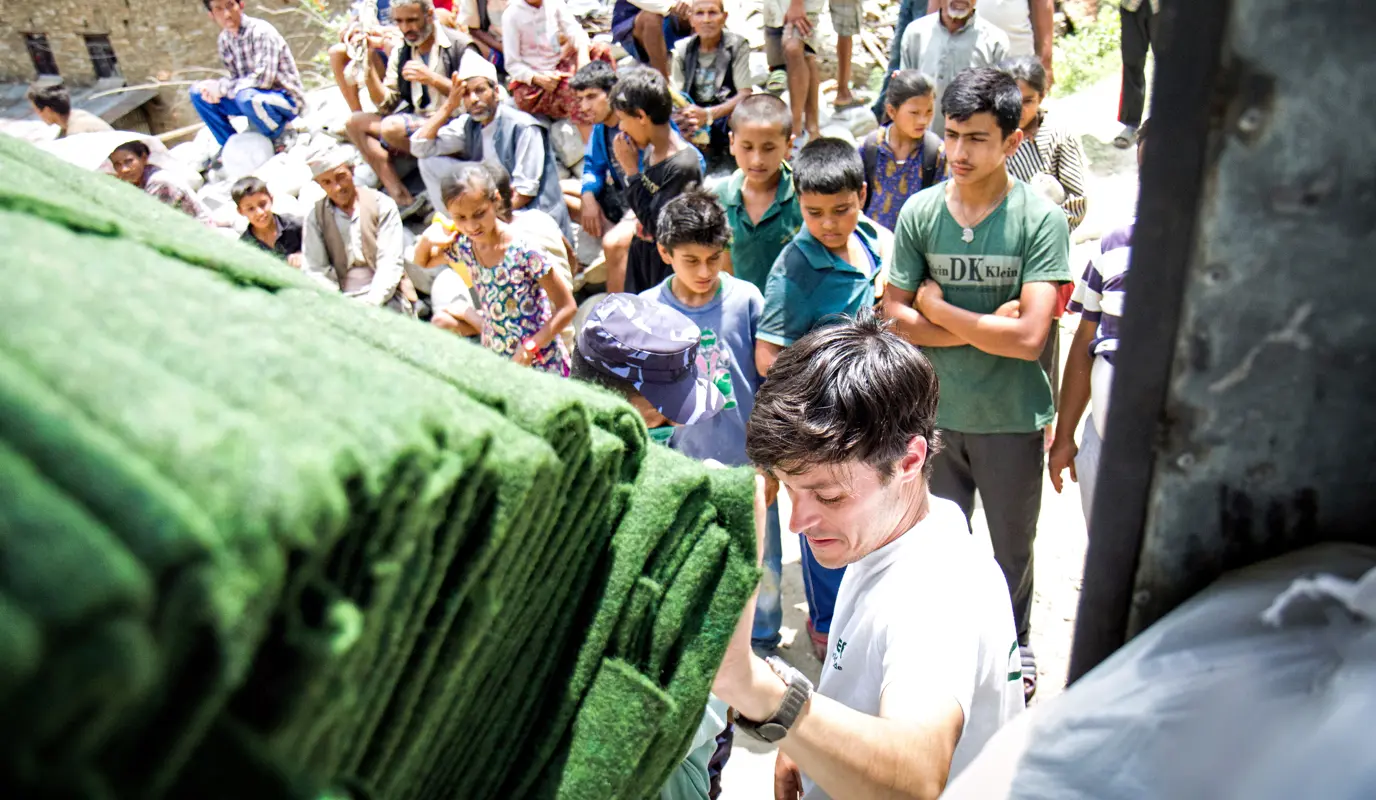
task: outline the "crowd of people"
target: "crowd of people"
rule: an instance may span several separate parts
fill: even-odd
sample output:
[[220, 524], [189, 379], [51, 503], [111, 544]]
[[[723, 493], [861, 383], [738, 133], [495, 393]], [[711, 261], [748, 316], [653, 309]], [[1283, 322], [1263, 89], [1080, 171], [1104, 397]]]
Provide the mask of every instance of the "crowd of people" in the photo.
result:
[[[350, 114], [346, 144], [313, 153], [308, 165], [324, 196], [300, 219], [276, 212], [269, 186], [254, 176], [237, 181], [231, 199], [248, 224], [241, 238], [354, 300], [425, 320], [526, 367], [599, 385], [623, 396], [639, 411], [653, 440], [696, 459], [760, 469], [763, 582], [719, 673], [715, 692], [734, 712], [711, 708], [677, 785], [714, 795], [732, 731], [780, 744], [775, 796], [934, 796], [1035, 693], [1037, 668], [1030, 641], [1034, 546], [1045, 472], [1059, 492], [1066, 469], [1079, 482], [1089, 517], [1131, 240], [1131, 220], [1103, 240], [1100, 254], [1079, 274], [1071, 269], [1070, 233], [1087, 214], [1087, 163], [1079, 141], [1042, 107], [1053, 82], [1051, 0], [902, 0], [884, 86], [873, 107], [881, 127], [858, 142], [820, 136], [818, 83], [820, 1], [762, 0], [769, 79], [754, 86], [745, 38], [727, 29], [724, 0], [615, 0], [612, 34], [633, 63], [614, 64], [609, 46], [591, 40], [564, 0], [376, 0], [360, 6], [329, 57]], [[288, 42], [268, 22], [245, 15], [242, 0], [202, 0], [218, 27], [226, 76], [196, 83], [190, 100], [221, 146], [234, 134], [234, 115], [283, 148], [306, 101]], [[817, 688], [780, 657], [782, 532], [801, 535], [809, 640], [824, 668]], [[1141, 55], [1154, 37], [1157, 2], [1122, 1], [1125, 56], [1119, 147], [1143, 142]], [[148, 145], [132, 140], [110, 155], [115, 176], [209, 224], [193, 192], [151, 160]], [[830, 0], [839, 72], [838, 111], [870, 102], [850, 85], [852, 42], [862, 23], [859, 0]], [[559, 180], [549, 123], [567, 118], [585, 140], [581, 179]], [[575, 294], [580, 236], [601, 244], [606, 295]], [[92, 127], [58, 91], [30, 92], [38, 112], [70, 133]], [[979, 555], [968, 532], [977, 492], [986, 514], [995, 559]], [[1081, 316], [1062, 375], [1059, 370], [1057, 320], [1066, 309]], [[429, 205], [436, 215], [409, 249], [403, 224]], [[425, 190], [412, 193], [397, 165], [414, 159]], [[428, 294], [416, 291], [410, 268], [438, 271]], [[354, 180], [360, 159], [378, 176], [379, 190]], [[792, 503], [784, 521], [775, 497], [782, 486]], [[734, 171], [709, 182], [708, 166], [725, 163]]]

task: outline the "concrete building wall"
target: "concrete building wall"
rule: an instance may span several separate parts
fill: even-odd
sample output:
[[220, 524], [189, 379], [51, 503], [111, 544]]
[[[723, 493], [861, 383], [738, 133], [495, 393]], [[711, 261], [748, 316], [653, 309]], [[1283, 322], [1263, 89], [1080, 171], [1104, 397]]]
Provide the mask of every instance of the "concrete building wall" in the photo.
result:
[[[222, 71], [216, 48], [218, 29], [199, 0], [125, 0], [97, 5], [76, 0], [45, 0], [27, 3], [14, 2], [0, 3], [0, 81], [29, 82], [37, 76], [24, 41], [24, 33], [45, 33], [62, 77], [72, 86], [94, 83], [95, 73], [83, 36], [90, 33], [108, 35], [122, 74], [130, 86], [158, 80], [194, 80], [214, 75], [204, 69]], [[323, 46], [319, 30], [303, 13], [273, 15], [265, 12], [298, 8], [298, 0], [245, 0], [246, 14], [263, 18], [275, 25], [288, 39], [304, 76], [310, 60]], [[197, 121], [186, 95], [186, 87], [165, 88], [149, 109], [155, 131], [167, 130]], [[344, 0], [319, 0], [324, 8], [337, 10], [348, 7]]]

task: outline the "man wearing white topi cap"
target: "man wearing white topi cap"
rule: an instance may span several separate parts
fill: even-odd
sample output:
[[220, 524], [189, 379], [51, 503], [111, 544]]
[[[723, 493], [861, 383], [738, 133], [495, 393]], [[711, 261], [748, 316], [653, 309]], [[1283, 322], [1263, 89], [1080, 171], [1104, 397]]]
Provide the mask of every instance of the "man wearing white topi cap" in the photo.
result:
[[[452, 88], [446, 100], [411, 138], [411, 151], [416, 158], [434, 209], [443, 210], [441, 187], [445, 179], [456, 174], [459, 161], [489, 162], [502, 165], [511, 175], [514, 210], [530, 206], [546, 212], [557, 220], [565, 237], [572, 242], [571, 224], [560, 187], [552, 149], [548, 142], [548, 131], [536, 118], [502, 102], [495, 66], [470, 50], [463, 55], [459, 72], [452, 76]], [[464, 113], [453, 117], [462, 105]]]
[[394, 201], [383, 193], [354, 183], [353, 149], [333, 146], [316, 154], [308, 160], [315, 181], [325, 191], [326, 197], [317, 202], [305, 219], [302, 245], [303, 261], [302, 272], [322, 284], [370, 305], [385, 306], [401, 313], [411, 314], [413, 306], [404, 289], [403, 234], [399, 211]]

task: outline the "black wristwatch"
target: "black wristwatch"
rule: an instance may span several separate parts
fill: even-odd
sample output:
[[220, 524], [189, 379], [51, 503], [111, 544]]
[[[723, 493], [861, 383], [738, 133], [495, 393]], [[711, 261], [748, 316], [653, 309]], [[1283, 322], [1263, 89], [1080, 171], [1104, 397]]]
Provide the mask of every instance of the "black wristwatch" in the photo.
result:
[[736, 724], [741, 731], [752, 737], [768, 743], [774, 743], [784, 738], [811, 696], [814, 688], [811, 682], [803, 673], [776, 656], [771, 656], [765, 660], [771, 668], [787, 685], [786, 693], [779, 707], [770, 718], [762, 722], [756, 722], [737, 715]]

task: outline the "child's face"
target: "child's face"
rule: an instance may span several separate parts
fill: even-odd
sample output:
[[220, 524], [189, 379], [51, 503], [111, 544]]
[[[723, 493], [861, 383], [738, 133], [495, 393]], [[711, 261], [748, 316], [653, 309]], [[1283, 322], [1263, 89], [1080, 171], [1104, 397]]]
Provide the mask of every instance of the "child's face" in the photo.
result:
[[271, 195], [266, 192], [260, 192], [244, 196], [237, 205], [238, 212], [247, 219], [253, 228], [264, 228], [270, 226], [272, 219], [272, 209], [273, 203]]
[[898, 131], [910, 139], [922, 140], [934, 116], [934, 95], [926, 95], [910, 98], [898, 107], [887, 105], [888, 113]]
[[692, 3], [690, 21], [694, 32], [700, 37], [713, 40], [720, 36], [725, 24], [727, 15], [720, 0], [696, 0]]
[[457, 230], [471, 239], [478, 240], [487, 238], [496, 228], [497, 221], [496, 204], [487, 194], [475, 189], [470, 189], [451, 199], [446, 208]]
[[833, 252], [842, 253], [848, 248], [850, 238], [856, 228], [863, 205], [863, 192], [850, 191], [829, 195], [806, 193], [800, 194], [800, 204], [805, 224], [811, 235]]
[[599, 88], [589, 88], [577, 92], [581, 114], [587, 119], [592, 120], [594, 124], [605, 124], [611, 113], [610, 103], [607, 93]]
[[1029, 126], [1039, 113], [1042, 96], [1025, 81], [1017, 81], [1020, 90], [1022, 103], [1022, 112], [1019, 127], [1025, 129]]
[[793, 137], [785, 136], [778, 125], [760, 122], [739, 125], [739, 130], [733, 130], [730, 134], [730, 150], [738, 165], [744, 172], [747, 178], [755, 182], [768, 181], [778, 172], [791, 147]]
[[654, 126], [650, 121], [648, 115], [642, 111], [633, 111], [620, 113], [620, 130], [629, 136], [638, 148], [644, 149], [650, 143]]
[[725, 261], [724, 248], [714, 247], [698, 244], [679, 244], [671, 250], [662, 245], [658, 246], [661, 256], [672, 268], [676, 280], [693, 294], [704, 295], [714, 290]]
[[1002, 166], [1022, 142], [1022, 131], [1015, 131], [1005, 138], [993, 112], [979, 112], [962, 121], [950, 116], [946, 117], [945, 150], [952, 178], [957, 184], [976, 183], [990, 176]]

